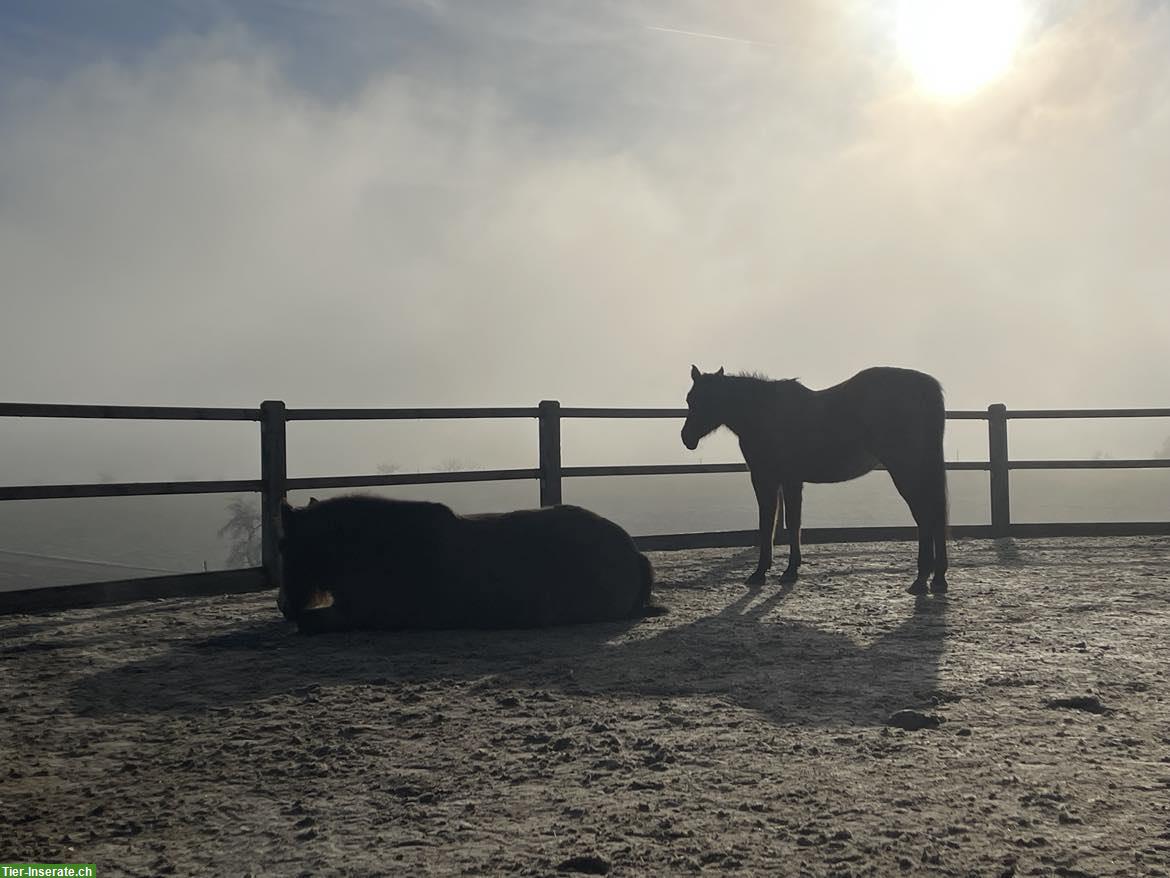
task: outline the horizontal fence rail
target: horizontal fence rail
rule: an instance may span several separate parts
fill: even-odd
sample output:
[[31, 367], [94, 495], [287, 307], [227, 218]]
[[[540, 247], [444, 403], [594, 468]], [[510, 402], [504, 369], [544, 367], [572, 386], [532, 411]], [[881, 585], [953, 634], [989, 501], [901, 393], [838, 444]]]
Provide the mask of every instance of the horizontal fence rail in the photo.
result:
[[1145, 469], [1170, 467], [1170, 459], [1093, 459], [1081, 460], [1072, 459], [1068, 460], [1031, 460], [1007, 461], [1008, 469], [1030, 470], [1045, 469], [1132, 469], [1136, 468]]
[[70, 418], [85, 419], [183, 420], [240, 421], [258, 421], [260, 416], [258, 409], [234, 408], [165, 407], [143, 406], [110, 406], [88, 405], [10, 403], [0, 403], [0, 417]]
[[33, 485], [0, 487], [0, 500], [81, 498], [223, 493], [237, 493], [256, 492], [262, 489], [260, 480], [218, 480], [212, 481], [155, 482], [110, 483], [55, 485]]
[[[561, 407], [559, 402], [547, 400], [534, 407], [398, 408], [286, 408], [282, 401], [266, 401], [257, 408], [223, 408], [0, 403], [0, 418], [67, 418], [202, 421], [252, 421], [260, 424], [260, 479], [0, 486], [0, 501], [252, 492], [261, 494], [261, 567], [35, 589], [0, 593], [0, 614], [151, 598], [252, 591], [273, 587], [280, 581], [279, 510], [289, 491], [520, 480], [537, 480], [541, 505], [561, 503], [563, 478], [747, 473], [745, 463], [590, 466], [561, 466], [561, 422], [565, 419], [682, 419], [688, 412], [683, 408]], [[534, 468], [303, 477], [287, 476], [286, 434], [288, 422], [381, 420], [510, 419], [535, 419], [538, 426], [538, 465]], [[1001, 403], [985, 410], [947, 410], [947, 420], [982, 420], [988, 423], [988, 459], [984, 461], [949, 461], [946, 470], [989, 472], [991, 520], [988, 524], [952, 526], [951, 533], [956, 538], [1170, 535], [1170, 522], [1011, 523], [1009, 473], [1014, 470], [1170, 469], [1170, 459], [1012, 460], [1008, 453], [1008, 421], [1031, 419], [1169, 418], [1170, 408], [1035, 410], [1009, 410]], [[757, 530], [635, 536], [635, 543], [644, 550], [747, 546], [756, 544]], [[803, 528], [802, 540], [807, 543], [916, 539], [914, 527]]]
[[536, 418], [539, 414], [538, 408], [512, 407], [483, 408], [384, 408], [362, 409], [327, 408], [315, 409], [288, 409], [285, 414], [285, 420], [400, 420]]
[[267, 590], [270, 586], [264, 568], [245, 568], [233, 570], [170, 575], [0, 592], [0, 615], [97, 606], [124, 603], [132, 601], [245, 593]]
[[540, 469], [508, 469], [504, 470], [485, 470], [430, 472], [410, 474], [390, 474], [347, 476], [301, 477], [286, 479], [287, 490], [307, 490], [318, 489], [456, 483], [540, 479]]
[[[590, 418], [603, 419], [640, 418], [650, 419], [657, 418], [685, 418], [688, 412], [687, 408], [637, 408], [603, 407], [586, 408], [582, 407], [565, 407], [560, 410], [562, 418], [586, 419]], [[986, 420], [988, 416], [987, 412], [975, 410], [948, 410], [946, 414], [947, 420]]]
[[[745, 473], [749, 471], [747, 465], [742, 463], [717, 463], [711, 464], [626, 465], [622, 466], [601, 465], [593, 466], [562, 467], [561, 477], [585, 477], [639, 475], [695, 474], [718, 473]], [[947, 470], [985, 471], [990, 469], [990, 463], [986, 461], [953, 461], [944, 463]], [[885, 471], [886, 467], [878, 465], [873, 471]]]
[[1143, 409], [1092, 409], [1070, 410], [1012, 410], [1006, 412], [1006, 416], [1011, 419], [1083, 419], [1106, 418], [1153, 418], [1170, 417], [1170, 408], [1147, 408]]

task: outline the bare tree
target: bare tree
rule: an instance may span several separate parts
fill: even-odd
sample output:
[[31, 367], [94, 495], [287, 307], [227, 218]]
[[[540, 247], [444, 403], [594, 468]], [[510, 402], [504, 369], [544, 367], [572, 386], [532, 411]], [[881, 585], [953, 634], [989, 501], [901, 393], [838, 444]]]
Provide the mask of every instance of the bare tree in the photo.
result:
[[228, 503], [229, 520], [218, 532], [219, 537], [230, 539], [230, 549], [226, 562], [229, 567], [255, 567], [260, 565], [261, 555], [261, 518], [259, 506], [256, 500], [237, 496]]
[[393, 463], [383, 462], [378, 464], [376, 470], [378, 474], [387, 475], [393, 474], [397, 472], [401, 469], [400, 465]]

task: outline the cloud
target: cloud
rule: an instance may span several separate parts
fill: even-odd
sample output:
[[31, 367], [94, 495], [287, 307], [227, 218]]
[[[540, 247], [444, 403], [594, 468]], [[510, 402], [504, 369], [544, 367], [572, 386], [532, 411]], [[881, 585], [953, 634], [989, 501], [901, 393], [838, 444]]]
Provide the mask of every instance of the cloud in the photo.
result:
[[[1167, 172], [1170, 33], [1165, 11], [1118, 3], [1075, 6], [1034, 33], [1009, 76], [963, 105], [943, 107], [912, 91], [868, 5], [773, 4], [602, 4], [587, 18], [572, 4], [521, 5], [486, 22], [477, 7], [435, 2], [415, 9], [414, 27], [434, 43], [372, 68], [344, 95], [315, 94], [289, 73], [289, 54], [246, 27], [175, 38], [133, 59], [86, 66], [58, 79], [7, 82], [0, 117], [0, 245], [8, 318], [0, 326], [4, 396], [22, 400], [241, 405], [279, 397], [294, 405], [530, 404], [554, 396], [569, 404], [680, 404], [690, 364], [761, 370], [823, 386], [875, 362], [916, 366], [940, 375], [954, 407], [1158, 404], [1170, 395], [1162, 348], [1170, 330], [1167, 265], [1158, 231], [1170, 225]], [[649, 28], [727, 35], [732, 41], [705, 40]]]

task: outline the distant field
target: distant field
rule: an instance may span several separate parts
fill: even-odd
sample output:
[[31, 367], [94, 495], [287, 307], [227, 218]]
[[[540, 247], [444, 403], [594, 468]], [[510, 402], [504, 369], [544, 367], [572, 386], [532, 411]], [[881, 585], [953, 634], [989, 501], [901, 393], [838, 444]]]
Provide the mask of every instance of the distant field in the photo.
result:
[[0, 591], [8, 591], [91, 582], [159, 575], [173, 571], [160, 568], [147, 568], [97, 562], [89, 560], [40, 555], [0, 550]]

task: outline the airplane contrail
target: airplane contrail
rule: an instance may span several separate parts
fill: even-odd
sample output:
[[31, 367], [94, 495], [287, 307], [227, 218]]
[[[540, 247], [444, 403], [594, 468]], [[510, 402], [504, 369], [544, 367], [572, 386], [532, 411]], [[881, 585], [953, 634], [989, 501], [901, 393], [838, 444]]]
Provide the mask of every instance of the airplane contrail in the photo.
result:
[[644, 29], [661, 32], [725, 41], [770, 48], [778, 48], [778, 44], [761, 42], [752, 40], [716, 34], [698, 32], [666, 27], [645, 25]]

